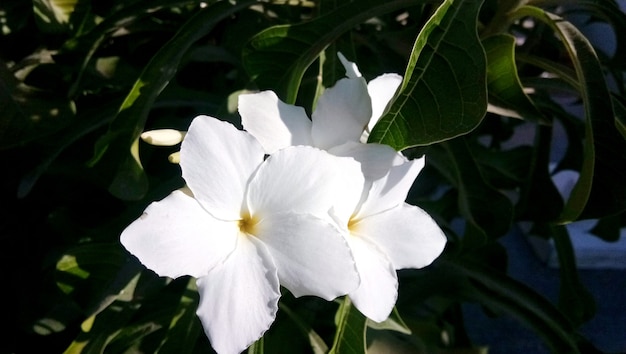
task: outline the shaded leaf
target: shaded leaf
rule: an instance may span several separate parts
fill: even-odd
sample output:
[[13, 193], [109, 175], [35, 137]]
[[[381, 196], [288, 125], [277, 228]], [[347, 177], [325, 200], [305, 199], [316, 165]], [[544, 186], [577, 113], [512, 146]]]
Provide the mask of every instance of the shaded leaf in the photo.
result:
[[314, 354], [324, 354], [328, 352], [328, 347], [321, 337], [315, 332], [315, 330], [286, 305], [284, 302], [280, 302], [279, 305], [281, 310], [285, 312], [302, 333], [308, 338], [311, 346], [311, 350], [312, 350]]
[[592, 295], [582, 283], [578, 274], [575, 255], [571, 240], [566, 228], [560, 225], [551, 227], [551, 233], [555, 248], [557, 252], [559, 263], [560, 282], [559, 297], [559, 308], [568, 318], [575, 328], [590, 320], [595, 314], [596, 309], [594, 300]]
[[243, 49], [242, 59], [245, 68], [260, 89], [272, 89], [287, 103], [294, 104], [303, 75], [307, 69], [327, 46], [355, 26], [373, 17], [423, 2], [416, 0], [395, 0], [382, 2], [377, 0], [365, 0], [346, 3], [327, 14], [307, 22], [293, 25], [282, 25], [271, 27], [253, 36]]
[[488, 242], [488, 238], [503, 236], [509, 230], [513, 215], [513, 209], [511, 201], [505, 196], [486, 183], [482, 174], [480, 167], [473, 156], [469, 145], [463, 137], [451, 140], [429, 150], [429, 160], [450, 182], [458, 191], [458, 207], [461, 214], [468, 222], [466, 226], [466, 232], [474, 236], [464, 241], [464, 246], [472, 248], [481, 246]]
[[425, 25], [416, 39], [401, 87], [388, 111], [373, 128], [368, 141], [387, 144], [398, 150], [413, 146], [433, 144], [465, 134], [474, 129], [482, 120], [486, 112], [487, 104], [486, 75], [486, 63], [485, 54], [476, 31], [476, 20], [482, 1], [469, 0], [461, 1], [448, 1], [443, 2]]
[[451, 266], [456, 271], [467, 276], [473, 283], [475, 292], [472, 297], [477, 301], [498, 313], [506, 313], [518, 319], [525, 325], [532, 329], [541, 337], [554, 353], [580, 353], [577, 346], [577, 335], [570, 322], [546, 299], [525, 285], [503, 274], [472, 262], [459, 260], [445, 262], [447, 266]]
[[610, 96], [601, 66], [591, 44], [572, 24], [555, 15], [535, 7], [525, 6], [517, 10], [517, 16], [532, 16], [547, 24], [559, 37], [569, 53], [580, 85], [580, 94], [584, 104], [586, 127], [584, 142], [584, 156], [580, 176], [559, 218], [559, 222], [564, 223], [581, 218], [593, 218], [617, 212], [626, 209], [626, 187], [623, 182], [626, 178], [626, 142], [615, 128], [615, 117]]

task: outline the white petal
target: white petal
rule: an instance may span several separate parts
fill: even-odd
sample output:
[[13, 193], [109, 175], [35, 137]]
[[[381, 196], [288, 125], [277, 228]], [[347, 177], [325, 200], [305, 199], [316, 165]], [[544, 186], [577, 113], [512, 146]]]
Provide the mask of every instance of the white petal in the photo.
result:
[[320, 97], [315, 110], [312, 115], [312, 134], [314, 145], [321, 148], [326, 149], [343, 144], [348, 141], [359, 141], [363, 131], [367, 125], [371, 116], [372, 112], [371, 100], [367, 91], [367, 86], [364, 79], [360, 77], [352, 79], [342, 79], [333, 87], [326, 90]]
[[180, 191], [175, 191], [162, 200], [149, 205], [142, 216], [129, 225], [121, 234], [121, 242], [125, 248], [139, 259], [141, 263], [161, 276], [165, 276], [174, 278], [185, 275], [197, 277], [206, 275], [209, 270], [225, 259], [234, 248], [238, 228], [236, 223], [217, 220], [207, 213], [196, 200]]
[[378, 213], [404, 203], [407, 195], [418, 174], [424, 166], [425, 161], [423, 156], [422, 158], [407, 161], [399, 165], [393, 166], [383, 178], [373, 181], [366, 200], [362, 204], [357, 214], [358, 219], [359, 218]]
[[309, 215], [288, 213], [289, 214], [274, 214], [262, 220], [256, 227], [257, 231], [256, 235], [264, 242], [270, 251], [276, 263], [281, 284], [296, 296], [313, 295], [329, 300], [344, 295], [353, 290], [359, 285], [359, 279], [351, 252], [346, 241], [338, 229], [328, 222]]
[[248, 211], [259, 219], [269, 214], [281, 212], [308, 213], [314, 214], [319, 216], [327, 214], [336, 200], [341, 200], [347, 203], [352, 203], [350, 213], [352, 213], [360, 198], [363, 186], [363, 178], [360, 168], [360, 164], [351, 158], [334, 156], [325, 151], [308, 146], [287, 147], [270, 156], [261, 166], [250, 182], [247, 194]]
[[311, 121], [302, 107], [287, 104], [281, 101], [273, 91], [264, 91], [259, 93], [239, 95], [239, 101], [238, 110], [241, 116], [243, 127], [255, 137], [261, 144], [264, 148], [267, 154], [271, 154], [277, 150], [288, 146], [297, 145], [312, 145], [311, 130]]
[[341, 52], [337, 52], [337, 54], [340, 60], [346, 71], [346, 76], [349, 78], [355, 78], [360, 77], [362, 76], [356, 64], [353, 62], [348, 61], [345, 57]]
[[212, 270], [208, 275], [197, 280], [200, 301], [197, 313], [213, 348], [220, 354], [238, 354], [261, 337], [274, 321], [277, 311], [280, 294], [278, 280], [275, 268], [269, 255], [262, 243], [252, 237], [240, 235], [236, 249], [225, 262]]
[[365, 178], [373, 180], [381, 178], [387, 174], [393, 165], [398, 164], [398, 160], [405, 162], [402, 155], [389, 146], [382, 144], [365, 144], [352, 141], [332, 148], [327, 151], [337, 156], [353, 157], [357, 161], [361, 163], [361, 168]]
[[198, 116], [192, 122], [181, 147], [180, 162], [183, 177], [197, 200], [214, 216], [226, 220], [235, 220], [239, 219], [244, 197], [245, 188], [250, 177], [264, 158], [264, 152], [261, 146], [250, 134], [236, 129], [232, 124], [207, 116]]
[[349, 242], [354, 255], [361, 280], [360, 288], [348, 294], [356, 308], [368, 318], [376, 322], [381, 322], [388, 318], [397, 300], [397, 292], [398, 284], [396, 272], [387, 256], [382, 252], [373, 244], [362, 238], [353, 236], [349, 236]]
[[361, 219], [358, 223], [354, 224], [351, 229], [354, 234], [369, 239], [380, 247], [389, 257], [395, 269], [412, 268], [421, 268], [430, 264], [442, 253], [447, 240], [445, 234], [433, 219], [423, 209], [405, 203], [397, 207], [378, 214]]
[[368, 92], [372, 102], [372, 113], [371, 118], [368, 124], [368, 130], [371, 131], [384, 112], [386, 107], [395, 94], [402, 81], [402, 76], [395, 74], [384, 74], [372, 80], [368, 84]]

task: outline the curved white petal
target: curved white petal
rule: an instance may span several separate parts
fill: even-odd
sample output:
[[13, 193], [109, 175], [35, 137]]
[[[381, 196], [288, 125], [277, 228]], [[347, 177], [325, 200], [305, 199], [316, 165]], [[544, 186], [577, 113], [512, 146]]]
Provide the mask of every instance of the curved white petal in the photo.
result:
[[261, 166], [250, 182], [247, 194], [247, 205], [249, 212], [257, 218], [262, 218], [269, 214], [282, 212], [309, 213], [320, 216], [326, 215], [337, 199], [347, 203], [352, 203], [350, 213], [352, 213], [360, 198], [363, 185], [363, 178], [360, 168], [360, 164], [351, 158], [334, 156], [327, 152], [310, 146], [298, 146], [283, 149], [270, 156]]
[[326, 149], [342, 144], [348, 141], [359, 141], [363, 131], [367, 125], [372, 113], [371, 99], [368, 94], [365, 80], [360, 77], [351, 79], [342, 79], [333, 87], [326, 90], [320, 97], [315, 110], [312, 115], [312, 137], [315, 146]]
[[281, 284], [296, 296], [313, 295], [329, 300], [344, 295], [353, 290], [359, 285], [359, 279], [351, 252], [342, 234], [328, 221], [317, 218], [310, 215], [287, 213], [283, 214], [274, 214], [265, 218], [256, 225], [256, 236], [265, 243], [276, 263]]
[[398, 164], [399, 158], [402, 162], [406, 161], [402, 155], [389, 146], [382, 144], [365, 144], [351, 141], [332, 148], [327, 151], [337, 156], [352, 157], [361, 164], [361, 168], [365, 178], [372, 180], [381, 178], [387, 174], [392, 166]]
[[356, 261], [358, 271], [361, 278], [361, 284], [357, 289], [349, 294], [349, 296], [356, 308], [368, 318], [376, 322], [381, 322], [388, 318], [396, 302], [398, 285], [397, 276], [396, 272], [387, 256], [382, 252], [373, 244], [362, 238], [350, 235], [349, 242]]
[[368, 126], [368, 130], [370, 131], [378, 121], [384, 112], [386, 107], [394, 96], [403, 79], [401, 75], [390, 73], [384, 74], [368, 82], [368, 92], [371, 98], [372, 104], [372, 114]]
[[349, 78], [355, 78], [360, 77], [362, 76], [356, 64], [353, 62], [348, 61], [345, 57], [341, 52], [337, 52], [337, 54], [340, 60], [346, 71], [346, 76]]
[[121, 234], [121, 243], [127, 250], [138, 258], [141, 263], [161, 276], [165, 276], [174, 278], [185, 275], [200, 277], [205, 275], [217, 264], [223, 261], [234, 248], [238, 228], [236, 223], [217, 220], [207, 213], [196, 200], [180, 191], [175, 191], [162, 200], [149, 205], [142, 216], [129, 225]]
[[239, 219], [244, 197], [245, 188], [250, 177], [264, 159], [264, 150], [255, 138], [246, 132], [240, 131], [231, 124], [209, 116], [198, 116], [192, 121], [187, 134], [181, 145], [180, 162], [183, 177], [196, 198], [213, 216], [226, 220], [235, 220]]
[[422, 268], [432, 263], [443, 251], [447, 240], [445, 234], [433, 219], [424, 211], [418, 207], [403, 203], [403, 204], [387, 211], [361, 219], [358, 223], [354, 224], [351, 229], [353, 233], [361, 237], [369, 239], [387, 254], [392, 262], [395, 269], [412, 268]]
[[197, 313], [213, 348], [220, 354], [238, 354], [261, 337], [274, 321], [278, 308], [278, 303], [280, 295], [278, 279], [275, 268], [270, 256], [262, 243], [252, 237], [240, 235], [238, 241], [236, 249], [225, 262], [214, 268], [208, 275], [197, 280], [200, 301]]
[[425, 162], [424, 157], [418, 159], [408, 160], [402, 164], [393, 166], [385, 176], [377, 180], [373, 181], [366, 200], [362, 203], [357, 214], [358, 219], [378, 213], [404, 203], [408, 193], [418, 174], [424, 166]]
[[241, 116], [243, 127], [257, 139], [264, 148], [267, 154], [272, 154], [277, 150], [288, 146], [297, 145], [313, 145], [311, 135], [311, 121], [302, 107], [287, 104], [281, 101], [273, 91], [264, 91], [259, 93], [249, 94], [244, 94], [239, 96], [238, 110]]

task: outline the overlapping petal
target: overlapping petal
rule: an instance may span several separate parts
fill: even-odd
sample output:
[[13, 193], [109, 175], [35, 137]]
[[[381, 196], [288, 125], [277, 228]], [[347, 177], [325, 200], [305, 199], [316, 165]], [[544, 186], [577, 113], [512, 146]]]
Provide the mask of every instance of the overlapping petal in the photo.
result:
[[235, 220], [239, 218], [245, 190], [248, 180], [264, 158], [264, 150], [255, 138], [248, 133], [237, 130], [232, 124], [207, 116], [198, 116], [192, 121], [187, 134], [181, 145], [180, 163], [183, 177], [196, 198], [213, 216], [226, 220]]
[[366, 142], [370, 132], [381, 117], [385, 111], [386, 107], [394, 96], [403, 79], [399, 74], [388, 73], [377, 77], [369, 82], [368, 83], [368, 93], [371, 98], [372, 106], [372, 114], [362, 137], [361, 141], [365, 143]]
[[421, 268], [430, 264], [442, 253], [446, 243], [446, 236], [429, 214], [417, 207], [404, 203], [394, 208], [362, 219], [352, 226], [352, 232], [356, 236], [370, 240], [380, 247], [389, 257], [395, 269], [412, 268]]
[[361, 77], [352, 79], [345, 78], [338, 81], [335, 86], [329, 88], [320, 96], [315, 110], [312, 115], [312, 136], [314, 145], [323, 149], [328, 149], [334, 146], [341, 145], [348, 141], [359, 141], [363, 131], [367, 125], [372, 113], [372, 107], [365, 80]]
[[244, 94], [239, 96], [238, 107], [244, 129], [251, 133], [261, 144], [267, 154], [271, 154], [280, 149], [288, 146], [297, 145], [312, 145], [311, 130], [311, 121], [302, 107], [287, 104], [281, 101], [273, 91], [264, 91], [259, 93], [249, 94]]
[[425, 162], [424, 157], [412, 160], [407, 160], [402, 164], [393, 166], [383, 178], [373, 181], [366, 200], [361, 205], [356, 217], [358, 219], [378, 213], [404, 203], [408, 193], [418, 174], [424, 166]]
[[223, 261], [234, 248], [238, 229], [235, 223], [217, 220], [207, 213], [196, 200], [180, 191], [175, 191], [162, 200], [149, 205], [142, 216], [129, 225], [121, 234], [121, 243], [127, 250], [138, 258], [140, 262], [160, 275], [174, 278], [185, 275], [200, 277], [205, 275], [216, 265]]
[[364, 144], [352, 141], [349, 141], [344, 144], [330, 148], [328, 151], [334, 155], [338, 156], [351, 157], [360, 163], [363, 174], [366, 179], [373, 180], [381, 178], [388, 173], [392, 166], [404, 163], [406, 160], [402, 155], [389, 146], [382, 144]]
[[360, 197], [364, 182], [359, 163], [353, 159], [334, 156], [325, 151], [309, 146], [298, 146], [283, 149], [270, 156], [259, 169], [250, 182], [247, 194], [247, 208], [251, 213], [261, 218], [269, 214], [287, 212], [326, 215], [336, 200], [345, 200], [357, 203]]
[[348, 238], [357, 266], [361, 279], [360, 286], [354, 291], [349, 293], [349, 297], [360, 312], [370, 319], [376, 322], [381, 322], [388, 318], [396, 302], [397, 298], [398, 281], [395, 269], [386, 254], [377, 247], [377, 245], [362, 237], [349, 236]]
[[312, 217], [311, 215], [288, 213], [270, 215], [258, 223], [255, 228], [257, 237], [265, 243], [270, 251], [276, 263], [281, 284], [296, 296], [313, 295], [330, 300], [356, 289], [359, 284], [359, 278], [351, 252], [345, 240], [340, 232], [330, 221]]
[[238, 354], [261, 337], [274, 321], [278, 308], [278, 301], [280, 296], [278, 279], [275, 267], [271, 260], [271, 256], [261, 242], [253, 237], [240, 234], [237, 240], [236, 250], [221, 264], [215, 267], [208, 275], [197, 280], [200, 301], [197, 313], [213, 347], [219, 354]]

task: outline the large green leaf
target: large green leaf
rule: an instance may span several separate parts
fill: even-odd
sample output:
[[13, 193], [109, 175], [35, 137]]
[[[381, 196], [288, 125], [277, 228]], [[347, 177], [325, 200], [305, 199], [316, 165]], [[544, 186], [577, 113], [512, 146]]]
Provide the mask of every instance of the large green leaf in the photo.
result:
[[335, 321], [337, 326], [333, 345], [329, 353], [332, 354], [366, 354], [365, 334], [366, 330], [367, 318], [356, 309], [348, 297], [345, 297], [341, 303], [337, 312]]
[[344, 33], [370, 18], [424, 2], [419, 0], [395, 0], [382, 2], [377, 0], [352, 1], [314, 20], [299, 24], [274, 26], [253, 36], [243, 49], [243, 65], [260, 89], [272, 89], [286, 102], [291, 104], [295, 103], [301, 81], [306, 70], [326, 47]]
[[468, 133], [481, 122], [486, 112], [487, 104], [486, 75], [486, 63], [485, 54], [476, 31], [477, 17], [482, 1], [470, 0], [448, 0], [443, 2], [430, 18], [416, 39], [402, 84], [391, 107], [374, 128], [368, 141], [387, 144], [398, 150], [413, 146], [427, 145], [446, 140]]
[[232, 5], [228, 2], [219, 2], [203, 9], [188, 20], [171, 40], [157, 52], [145, 68], [122, 104], [106, 135], [100, 138], [96, 144], [95, 154], [90, 162], [92, 166], [99, 162], [105, 153], [112, 155], [113, 159], [103, 163], [113, 164], [117, 169], [109, 190], [113, 195], [123, 199], [133, 200], [142, 198], [147, 190], [147, 180], [138, 155], [138, 138], [142, 131], [153, 103], [177, 72], [180, 61], [190, 46], [209, 32], [221, 21], [254, 2], [250, 0], [245, 0]]
[[506, 116], [526, 119], [535, 122], [541, 122], [545, 123], [546, 119], [543, 115], [536, 107], [524, 91], [517, 74], [517, 70], [515, 62], [515, 37], [507, 34], [498, 34], [483, 39], [482, 43], [486, 53], [487, 59], [487, 82], [489, 102], [489, 110], [495, 113]]
[[564, 223], [581, 218], [592, 218], [614, 213], [626, 209], [626, 186], [623, 182], [626, 178], [626, 142], [616, 129], [613, 106], [601, 66], [593, 48], [587, 39], [570, 23], [555, 15], [535, 7], [525, 6], [517, 10], [516, 17], [531, 16], [545, 23], [558, 35], [568, 52], [580, 84], [580, 94], [583, 101], [586, 124], [584, 143], [584, 156], [580, 176], [559, 218], [559, 222]]

